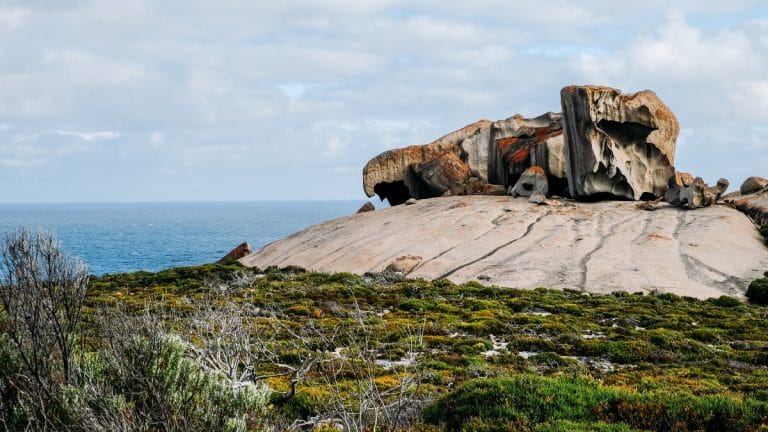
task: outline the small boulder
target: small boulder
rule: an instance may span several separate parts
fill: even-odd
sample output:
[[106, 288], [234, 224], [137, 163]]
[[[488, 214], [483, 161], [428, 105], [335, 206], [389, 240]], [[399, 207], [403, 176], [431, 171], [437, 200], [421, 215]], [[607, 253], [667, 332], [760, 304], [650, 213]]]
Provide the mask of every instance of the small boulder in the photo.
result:
[[677, 175], [671, 177], [669, 183], [669, 188], [665, 194], [665, 201], [674, 206], [685, 207], [691, 209], [710, 206], [716, 202], [728, 188], [729, 184], [728, 180], [723, 178], [719, 179], [715, 187], [711, 187], [706, 184], [701, 177], [696, 177], [692, 182], [688, 182], [687, 179], [681, 180]]
[[404, 203], [404, 205], [414, 205], [419, 201], [414, 198], [408, 198]]
[[375, 206], [369, 201], [364, 204], [357, 210], [357, 214], [361, 213], [370, 212], [375, 210]]
[[509, 194], [515, 197], [519, 196], [526, 197], [531, 197], [534, 192], [538, 192], [546, 196], [549, 192], [548, 180], [543, 168], [535, 164], [524, 171], [515, 185], [510, 190]]
[[742, 195], [751, 194], [762, 190], [768, 187], [768, 179], [758, 176], [751, 176], [744, 181], [740, 188], [740, 192]]
[[539, 205], [545, 203], [547, 200], [546, 195], [538, 191], [534, 191], [529, 198], [529, 203], [535, 204]]
[[226, 263], [238, 260], [252, 253], [251, 246], [246, 242], [244, 242], [239, 245], [233, 249], [218, 261], [216, 263]]
[[411, 272], [420, 264], [422, 260], [422, 256], [412, 256], [408, 255], [399, 257], [385, 268], [385, 272], [399, 273], [403, 275], [406, 275]]

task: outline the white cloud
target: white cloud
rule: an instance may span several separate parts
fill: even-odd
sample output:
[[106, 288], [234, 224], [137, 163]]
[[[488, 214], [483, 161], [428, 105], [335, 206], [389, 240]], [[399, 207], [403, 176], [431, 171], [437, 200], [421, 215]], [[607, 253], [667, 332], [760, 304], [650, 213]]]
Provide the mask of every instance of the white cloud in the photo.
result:
[[18, 30], [26, 25], [30, 18], [31, 12], [27, 9], [20, 7], [9, 7], [0, 5], [0, 32], [13, 32]]
[[121, 133], [110, 131], [100, 131], [84, 132], [68, 131], [60, 130], [55, 132], [61, 136], [71, 136], [79, 138], [84, 141], [88, 143], [98, 141], [105, 141], [112, 140], [119, 137]]

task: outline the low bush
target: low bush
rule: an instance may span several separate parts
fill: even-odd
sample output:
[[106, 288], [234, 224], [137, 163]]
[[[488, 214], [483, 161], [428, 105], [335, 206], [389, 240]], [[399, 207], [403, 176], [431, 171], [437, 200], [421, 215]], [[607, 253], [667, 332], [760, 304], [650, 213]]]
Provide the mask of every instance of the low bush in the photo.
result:
[[621, 389], [603, 386], [587, 379], [562, 377], [551, 378], [524, 375], [512, 377], [469, 381], [459, 386], [456, 391], [439, 399], [423, 411], [426, 422], [454, 430], [497, 430], [488, 425], [510, 424], [522, 431], [594, 430], [609, 431], [653, 430], [658, 431], [725, 431], [734, 432], [755, 430], [768, 419], [768, 404], [750, 399], [740, 401], [724, 396], [710, 396], [698, 397], [685, 393], [636, 393]]
[[747, 297], [750, 303], [761, 305], [768, 305], [768, 274], [766, 277], [760, 278], [755, 280], [751, 282], [746, 293], [746, 297]]

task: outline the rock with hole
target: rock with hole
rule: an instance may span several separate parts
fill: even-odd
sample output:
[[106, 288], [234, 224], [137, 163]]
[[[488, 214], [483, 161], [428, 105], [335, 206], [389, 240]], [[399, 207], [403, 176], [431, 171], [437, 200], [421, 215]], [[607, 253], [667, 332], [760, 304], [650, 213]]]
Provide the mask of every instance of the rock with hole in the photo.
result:
[[663, 196], [668, 187], [668, 180], [674, 173], [674, 157], [676, 140], [679, 130], [679, 124], [671, 111], [654, 92], [647, 90], [632, 94], [625, 94], [614, 88], [598, 86], [569, 86], [561, 89], [561, 102], [563, 110], [563, 126], [566, 152], [568, 184], [572, 197], [580, 199], [616, 198], [629, 200], [650, 199]]

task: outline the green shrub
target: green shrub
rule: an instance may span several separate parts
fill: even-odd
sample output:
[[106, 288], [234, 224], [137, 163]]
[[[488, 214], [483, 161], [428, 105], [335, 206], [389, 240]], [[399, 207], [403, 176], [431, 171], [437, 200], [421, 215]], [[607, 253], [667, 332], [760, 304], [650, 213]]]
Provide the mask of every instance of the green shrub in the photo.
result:
[[611, 431], [651, 430], [658, 431], [724, 431], [735, 432], [755, 430], [768, 419], [768, 404], [749, 399], [741, 402], [725, 396], [696, 397], [686, 393], [636, 393], [600, 385], [582, 378], [552, 378], [524, 375], [515, 377], [467, 381], [458, 387], [454, 392], [439, 399], [424, 410], [424, 418], [428, 423], [443, 425], [454, 430], [498, 430], [487, 426], [497, 424], [512, 424], [517, 426], [517, 430], [550, 431], [568, 430]]
[[761, 305], [768, 305], [768, 277], [764, 277], [755, 280], [751, 282], [746, 293], [746, 297], [747, 297], [750, 303]]
[[740, 306], [743, 303], [737, 299], [730, 296], [724, 295], [712, 300], [711, 299], [712, 303], [720, 307], [731, 308]]

